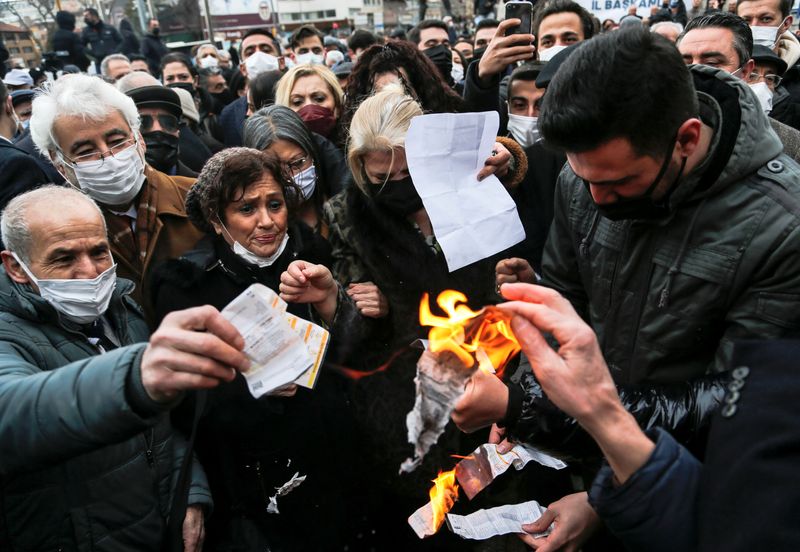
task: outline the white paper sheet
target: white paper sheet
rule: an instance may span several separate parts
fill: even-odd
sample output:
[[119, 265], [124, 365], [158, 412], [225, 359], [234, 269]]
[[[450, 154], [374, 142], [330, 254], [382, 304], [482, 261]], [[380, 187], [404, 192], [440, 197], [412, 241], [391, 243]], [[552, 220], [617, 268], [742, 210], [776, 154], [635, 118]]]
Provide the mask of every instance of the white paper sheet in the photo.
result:
[[433, 114], [414, 117], [406, 138], [406, 156], [412, 180], [430, 218], [436, 238], [443, 251], [448, 267], [451, 272], [509, 248], [525, 238], [525, 233], [513, 200], [494, 174], [479, 183], [476, 176], [491, 153], [499, 125], [499, 115], [493, 111], [479, 113]]
[[[464, 538], [476, 540], [484, 540], [494, 536], [515, 533], [524, 533], [521, 525], [532, 523], [539, 519], [546, 509], [534, 501], [513, 505], [506, 505], [484, 510], [480, 510], [465, 516], [447, 513], [446, 518], [447, 525], [452, 532]], [[544, 532], [533, 536], [540, 537], [549, 534], [551, 527]]]
[[313, 364], [295, 380], [295, 383], [302, 386], [310, 389], [314, 389], [319, 373], [330, 339], [328, 331], [316, 324], [287, 313], [287, 321], [305, 343], [309, 351]]
[[288, 322], [286, 316], [286, 304], [275, 292], [260, 284], [253, 284], [229, 304], [221, 312], [237, 329], [245, 340], [245, 353], [251, 361], [251, 367], [244, 375], [252, 395], [257, 398], [273, 390], [293, 382], [315, 364], [306, 344]]

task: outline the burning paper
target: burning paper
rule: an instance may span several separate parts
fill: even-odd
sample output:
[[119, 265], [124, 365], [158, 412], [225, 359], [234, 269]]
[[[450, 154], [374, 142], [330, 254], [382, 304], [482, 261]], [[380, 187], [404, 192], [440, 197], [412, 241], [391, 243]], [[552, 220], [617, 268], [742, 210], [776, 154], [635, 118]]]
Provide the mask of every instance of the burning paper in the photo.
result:
[[[464, 538], [476, 540], [484, 540], [495, 536], [516, 533], [524, 533], [521, 525], [532, 523], [539, 519], [546, 509], [535, 501], [531, 501], [514, 505], [506, 505], [485, 510], [479, 510], [471, 514], [464, 516], [452, 514], [447, 514], [446, 518], [449, 529], [454, 533]], [[544, 532], [533, 536], [535, 537], [544, 537], [550, 533], [551, 527]]]
[[401, 463], [400, 472], [407, 473], [416, 469], [443, 432], [455, 404], [463, 393], [465, 384], [478, 368], [491, 373], [500, 372], [510, 358], [519, 352], [520, 347], [510, 329], [510, 320], [507, 314], [493, 307], [487, 307], [479, 311], [472, 311], [466, 304], [467, 297], [458, 291], [446, 290], [439, 295], [437, 302], [447, 316], [436, 316], [430, 311], [428, 294], [423, 295], [420, 311], [420, 324], [431, 327], [429, 334], [429, 349], [423, 353], [417, 364], [415, 408], [407, 415], [408, 440], [414, 447], [414, 456]]
[[498, 453], [496, 444], [483, 444], [469, 456], [460, 461], [456, 466], [455, 470], [456, 476], [464, 491], [470, 500], [493, 481], [498, 476], [502, 474], [512, 466], [518, 471], [531, 461], [535, 461], [544, 466], [553, 468], [557, 470], [563, 469], [567, 465], [563, 461], [548, 455], [528, 445], [518, 444], [504, 454]]
[[440, 472], [437, 478], [433, 481], [434, 485], [430, 490], [429, 494], [431, 500], [412, 514], [407, 520], [419, 538], [431, 536], [437, 532], [444, 521], [445, 517], [457, 499], [458, 495], [458, 486], [455, 481], [455, 469], [447, 472]]
[[277, 498], [281, 496], [285, 496], [298, 487], [305, 481], [306, 477], [305, 475], [301, 476], [296, 472], [289, 481], [288, 481], [280, 487], [276, 488], [276, 494], [270, 497], [269, 498], [269, 503], [267, 507], [267, 513], [280, 514], [277, 502]]

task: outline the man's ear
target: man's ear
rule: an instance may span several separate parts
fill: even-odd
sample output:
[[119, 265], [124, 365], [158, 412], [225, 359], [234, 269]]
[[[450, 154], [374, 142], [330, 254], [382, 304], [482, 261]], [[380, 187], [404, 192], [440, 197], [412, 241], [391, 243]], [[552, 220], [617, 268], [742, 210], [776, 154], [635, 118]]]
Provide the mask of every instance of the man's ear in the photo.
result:
[[781, 35], [790, 29], [793, 22], [793, 15], [788, 15], [779, 29], [777, 39], [780, 40]]
[[677, 146], [679, 149], [682, 157], [689, 157], [694, 153], [697, 148], [701, 138], [702, 122], [697, 118], [692, 118], [685, 121], [678, 129], [678, 142]]
[[0, 254], [0, 258], [2, 259], [2, 263], [8, 276], [15, 282], [21, 284], [27, 284], [32, 283], [28, 276], [14, 257], [11, 252], [12, 251], [4, 250]]

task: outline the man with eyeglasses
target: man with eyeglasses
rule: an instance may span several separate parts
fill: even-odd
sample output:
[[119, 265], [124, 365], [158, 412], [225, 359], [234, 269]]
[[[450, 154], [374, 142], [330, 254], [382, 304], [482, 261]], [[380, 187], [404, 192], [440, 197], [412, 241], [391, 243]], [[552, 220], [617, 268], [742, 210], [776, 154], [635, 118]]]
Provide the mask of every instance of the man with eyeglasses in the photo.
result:
[[[179, 256], [196, 244], [202, 236], [186, 217], [183, 200], [194, 179], [164, 174], [145, 163], [146, 145], [138, 112], [133, 100], [110, 84], [86, 75], [74, 75], [59, 80], [38, 95], [34, 101], [30, 126], [33, 139], [38, 149], [48, 154], [55, 166], [69, 183], [85, 192], [101, 206], [108, 228], [112, 253], [118, 264], [117, 274], [136, 283], [136, 288], [131, 295], [140, 304], [146, 304], [150, 271], [161, 261]], [[162, 121], [157, 117], [151, 123], [151, 130]]]
[[[747, 82], [758, 99], [761, 110], [770, 115], [769, 122], [783, 144], [787, 155], [796, 160], [800, 160], [800, 132], [776, 117], [773, 108], [771, 91], [758, 75], [753, 75], [755, 64], [752, 58], [753, 52], [752, 34], [750, 28], [744, 20], [733, 14], [725, 12], [714, 12], [691, 20], [682, 34], [678, 38], [677, 46], [686, 64], [702, 64], [721, 69]], [[793, 113], [793, 109], [786, 109], [785, 113]], [[792, 103], [791, 98], [785, 100]]]

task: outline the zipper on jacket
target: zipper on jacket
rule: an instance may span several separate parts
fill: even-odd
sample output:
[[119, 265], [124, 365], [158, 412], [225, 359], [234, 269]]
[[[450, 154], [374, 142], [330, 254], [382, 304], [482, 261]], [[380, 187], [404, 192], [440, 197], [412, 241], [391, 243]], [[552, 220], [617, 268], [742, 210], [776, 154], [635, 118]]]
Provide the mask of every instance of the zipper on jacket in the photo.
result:
[[145, 453], [147, 462], [152, 469], [155, 465], [155, 459], [153, 451], [154, 435], [154, 428], [151, 428], [148, 435], [144, 436], [146, 447]]

